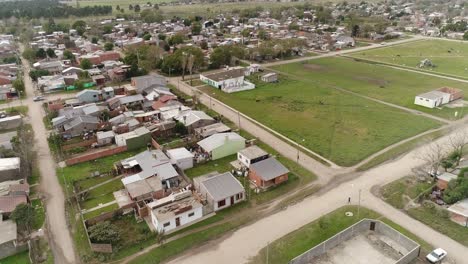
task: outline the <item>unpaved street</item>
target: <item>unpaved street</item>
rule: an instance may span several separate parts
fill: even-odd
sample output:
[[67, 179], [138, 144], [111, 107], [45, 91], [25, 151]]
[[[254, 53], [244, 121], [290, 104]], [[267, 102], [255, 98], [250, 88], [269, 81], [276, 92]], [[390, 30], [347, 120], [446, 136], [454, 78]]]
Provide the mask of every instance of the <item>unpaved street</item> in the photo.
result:
[[29, 106], [29, 118], [35, 134], [35, 148], [38, 154], [38, 164], [41, 174], [40, 187], [41, 191], [46, 197], [45, 201], [47, 224], [46, 228], [48, 232], [49, 242], [55, 258], [55, 263], [63, 264], [70, 263], [78, 263], [75, 253], [71, 236], [67, 223], [65, 215], [65, 197], [56, 174], [56, 164], [50, 152], [47, 141], [47, 133], [43, 121], [43, 117], [42, 102], [33, 102], [34, 90], [29, 74], [29, 65], [27, 61], [22, 59], [25, 86], [26, 86], [27, 99], [23, 100], [23, 104]]
[[[458, 263], [465, 263], [468, 258], [468, 249], [459, 243], [435, 231], [387, 204], [370, 193], [372, 186], [385, 184], [410, 174], [413, 167], [424, 164], [422, 160], [418, 159], [415, 155], [422, 149], [416, 149], [399, 159], [368, 171], [356, 179], [344, 183], [323, 194], [318, 194], [308, 198], [297, 204], [289, 207], [285, 210], [272, 215], [240, 229], [218, 243], [209, 244], [201, 248], [180, 257], [169, 263], [180, 264], [231, 263], [235, 264], [248, 262], [249, 258], [256, 255], [267, 243], [280, 238], [290, 232], [348, 203], [346, 198], [351, 197], [354, 204], [358, 202], [359, 189], [361, 189], [361, 205], [374, 210], [407, 229], [421, 238], [437, 247], [442, 247], [448, 251], [450, 257]], [[447, 140], [447, 136], [439, 140]], [[464, 125], [466, 130], [468, 125]]]

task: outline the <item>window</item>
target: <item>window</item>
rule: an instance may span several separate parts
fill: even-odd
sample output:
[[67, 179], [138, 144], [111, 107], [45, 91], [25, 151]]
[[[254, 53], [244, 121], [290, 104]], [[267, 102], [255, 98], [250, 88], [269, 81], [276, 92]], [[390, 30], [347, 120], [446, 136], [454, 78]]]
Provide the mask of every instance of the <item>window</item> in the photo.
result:
[[190, 213], [189, 212], [188, 217], [193, 217], [194, 216], [194, 212]]
[[218, 202], [218, 207], [222, 207], [226, 205], [226, 201], [224, 200], [222, 200]]
[[240, 200], [243, 199], [243, 193], [238, 193], [240, 194], [236, 194], [236, 200]]
[[167, 222], [163, 224], [163, 227], [168, 227], [170, 224], [170, 222]]

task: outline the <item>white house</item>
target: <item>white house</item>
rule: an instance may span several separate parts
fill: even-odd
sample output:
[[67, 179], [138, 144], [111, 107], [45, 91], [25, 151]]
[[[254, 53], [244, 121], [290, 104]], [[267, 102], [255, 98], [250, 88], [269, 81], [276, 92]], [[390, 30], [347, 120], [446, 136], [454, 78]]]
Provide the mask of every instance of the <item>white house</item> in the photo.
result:
[[184, 170], [188, 169], [193, 168], [193, 163], [194, 155], [185, 148], [177, 148], [175, 149], [171, 149], [166, 152], [171, 161], [172, 164], [175, 165], [181, 169]]
[[414, 104], [422, 106], [429, 108], [434, 108], [450, 102], [451, 94], [438, 91], [433, 91], [418, 95], [415, 98]]
[[[167, 235], [167, 233], [180, 227], [191, 223], [203, 217], [202, 204], [195, 199], [190, 192], [190, 196], [182, 199], [177, 200], [171, 203], [165, 203], [163, 206], [155, 205], [155, 207], [151, 208], [151, 221], [155, 229], [159, 232], [164, 231]], [[159, 204], [164, 204], [160, 202]]]
[[242, 163], [245, 167], [249, 168], [251, 164], [268, 158], [269, 154], [262, 149], [257, 146], [253, 145], [242, 150], [237, 153], [238, 155], [238, 161]]
[[228, 93], [230, 93], [248, 90], [254, 89], [255, 85], [249, 82], [244, 79], [245, 75], [245, 68], [236, 68], [234, 69], [230, 69], [226, 70], [216, 73], [206, 75], [200, 74], [200, 80], [205, 83], [216, 88]]
[[[198, 189], [202, 196], [206, 199], [208, 203], [214, 211], [217, 211], [229, 207], [245, 200], [245, 190], [241, 183], [229, 172], [217, 175], [205, 177], [201, 176], [198, 185]], [[194, 184], [197, 186], [197, 183]]]

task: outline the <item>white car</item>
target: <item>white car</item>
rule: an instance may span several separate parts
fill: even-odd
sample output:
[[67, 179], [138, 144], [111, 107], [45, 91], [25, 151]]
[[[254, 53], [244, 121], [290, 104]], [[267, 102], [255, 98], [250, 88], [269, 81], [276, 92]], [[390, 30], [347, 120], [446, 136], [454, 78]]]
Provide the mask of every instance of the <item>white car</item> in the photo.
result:
[[42, 96], [35, 96], [33, 99], [34, 102], [40, 101], [44, 101], [42, 100], [46, 99]]
[[447, 253], [446, 251], [441, 248], [437, 248], [427, 255], [426, 258], [430, 263], [437, 263], [439, 262], [446, 257]]

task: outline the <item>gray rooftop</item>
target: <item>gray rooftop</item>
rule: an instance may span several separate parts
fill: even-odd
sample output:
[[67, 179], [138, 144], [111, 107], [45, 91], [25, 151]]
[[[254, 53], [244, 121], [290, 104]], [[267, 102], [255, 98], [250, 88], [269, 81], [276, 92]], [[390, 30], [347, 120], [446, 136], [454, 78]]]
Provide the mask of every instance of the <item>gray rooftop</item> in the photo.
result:
[[205, 75], [205, 77], [212, 80], [217, 82], [220, 81], [236, 78], [243, 76], [244, 76], [244, 69], [242, 68], [238, 69], [227, 70], [216, 73]]
[[273, 157], [270, 157], [270, 158], [260, 161], [250, 165], [250, 169], [255, 171], [264, 181], [268, 181], [273, 179], [284, 174], [289, 173], [289, 170], [283, 165]]
[[462, 200], [449, 207], [448, 210], [453, 213], [461, 215], [465, 217], [468, 217], [468, 198], [463, 200]]
[[197, 144], [205, 150], [206, 152], [210, 152], [215, 149], [223, 145], [228, 141], [244, 141], [245, 143], [245, 139], [236, 133], [232, 132], [227, 132], [229, 133], [221, 133], [215, 134], [198, 142]]
[[446, 94], [446, 93], [438, 91], [432, 91], [430, 92], [424, 93], [417, 96], [426, 99], [435, 100], [445, 96]]
[[255, 145], [254, 145], [252, 146], [251, 146], [239, 151], [239, 153], [248, 158], [249, 159], [253, 159], [265, 156], [266, 155], [268, 155], [268, 153], [259, 147]]
[[16, 223], [10, 220], [6, 220], [8, 221], [0, 221], [0, 235], [1, 233], [0, 240], [0, 245], [1, 245], [8, 242], [13, 241], [17, 239], [17, 227]]
[[215, 201], [219, 201], [243, 192], [244, 192], [244, 188], [241, 184], [229, 171], [225, 173], [210, 177], [200, 183], [206, 190]]
[[127, 104], [136, 102], [140, 101], [144, 101], [144, 97], [140, 94], [136, 94], [138, 95], [127, 96], [119, 98], [120, 105], [121, 104]]

